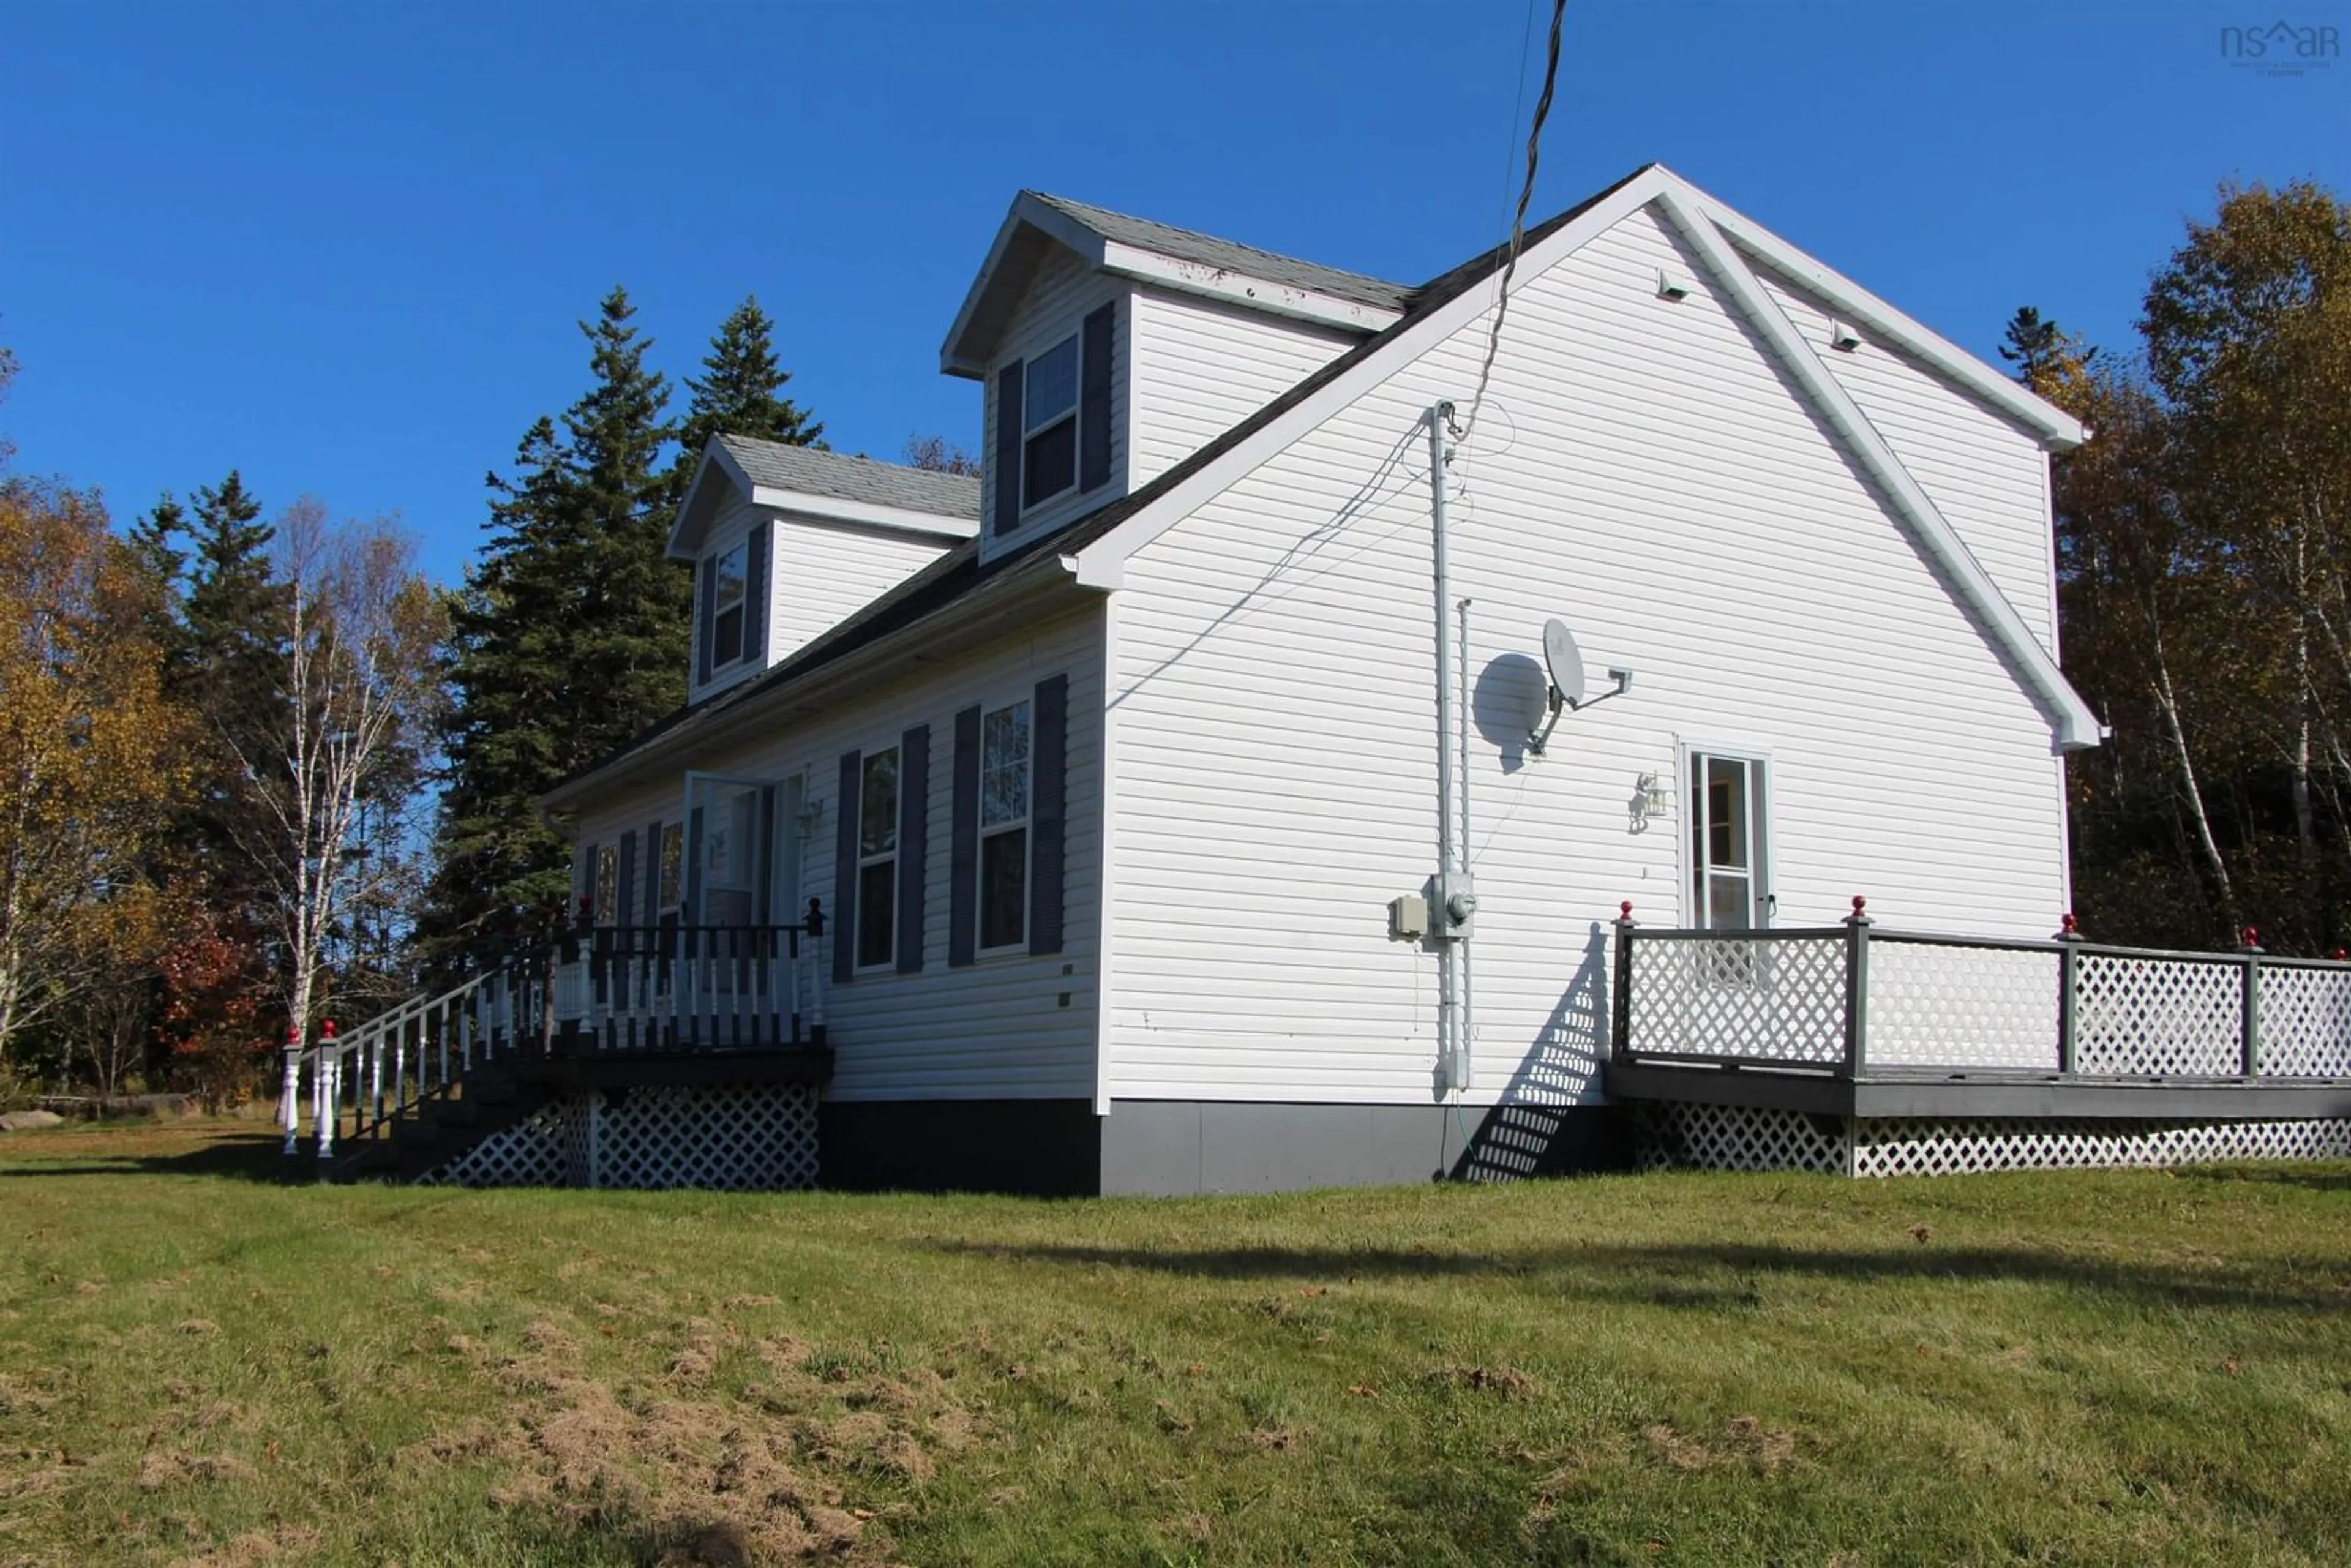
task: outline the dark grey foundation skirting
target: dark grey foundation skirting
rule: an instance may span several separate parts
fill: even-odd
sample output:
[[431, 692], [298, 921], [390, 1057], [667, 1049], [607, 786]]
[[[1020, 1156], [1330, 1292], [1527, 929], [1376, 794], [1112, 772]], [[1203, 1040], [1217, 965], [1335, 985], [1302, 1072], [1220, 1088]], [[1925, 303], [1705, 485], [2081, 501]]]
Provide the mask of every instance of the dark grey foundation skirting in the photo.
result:
[[1243, 1194], [1457, 1179], [1494, 1180], [1624, 1166], [1630, 1155], [1606, 1107], [1377, 1105], [1119, 1100], [1107, 1118], [1094, 1115], [1090, 1102], [1073, 1100], [828, 1102], [820, 1107], [820, 1186], [835, 1189], [986, 1190], [1040, 1196]]

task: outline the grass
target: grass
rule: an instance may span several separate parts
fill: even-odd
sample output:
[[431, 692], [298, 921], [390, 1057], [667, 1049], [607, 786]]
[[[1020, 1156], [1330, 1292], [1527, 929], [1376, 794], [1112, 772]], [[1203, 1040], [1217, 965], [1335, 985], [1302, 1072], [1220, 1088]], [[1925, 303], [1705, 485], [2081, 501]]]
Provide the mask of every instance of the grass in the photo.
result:
[[1817, 1177], [1678, 1175], [1247, 1199], [1051, 1204], [987, 1198], [276, 1187], [268, 1139], [248, 1126], [7, 1134], [0, 1164], [0, 1563], [402, 1564], [860, 1563], [2345, 1563], [2351, 1551], [2351, 1169], [2315, 1166], [1845, 1183]]

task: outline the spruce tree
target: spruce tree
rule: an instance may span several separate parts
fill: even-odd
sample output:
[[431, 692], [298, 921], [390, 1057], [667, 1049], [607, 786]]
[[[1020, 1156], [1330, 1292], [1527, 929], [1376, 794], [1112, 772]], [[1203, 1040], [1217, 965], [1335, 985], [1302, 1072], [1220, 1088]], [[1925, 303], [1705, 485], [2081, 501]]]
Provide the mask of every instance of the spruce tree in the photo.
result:
[[822, 446], [823, 424], [780, 392], [792, 377], [780, 368], [773, 343], [773, 322], [751, 295], [724, 319], [703, 362], [705, 375], [684, 379], [691, 396], [687, 415], [681, 427], [682, 460], [689, 472], [711, 437], [723, 434], [740, 434], [785, 444]]
[[[166, 668], [166, 691], [199, 716], [201, 735], [179, 838], [186, 874], [196, 878], [207, 904], [220, 913], [227, 929], [255, 951], [269, 925], [269, 881], [255, 857], [271, 841], [245, 777], [247, 768], [269, 768], [286, 694], [284, 626], [287, 595], [269, 556], [276, 532], [261, 519], [263, 506], [233, 469], [218, 486], [198, 487], [187, 514], [168, 500], [151, 517], [147, 549], [169, 548], [169, 533], [183, 529], [191, 542], [177, 642]], [[258, 971], [248, 978], [257, 987], [267, 979]]]
[[435, 869], [420, 932], [435, 967], [445, 974], [461, 967], [467, 951], [527, 933], [563, 906], [569, 888], [564, 844], [539, 819], [537, 796], [564, 778], [611, 752], [684, 701], [688, 654], [690, 577], [667, 557], [666, 379], [650, 369], [624, 289], [604, 298], [596, 322], [580, 324], [590, 344], [591, 386], [561, 420], [538, 419], [518, 444], [513, 478], [491, 475], [490, 537], [455, 605], [449, 674], [454, 699]]

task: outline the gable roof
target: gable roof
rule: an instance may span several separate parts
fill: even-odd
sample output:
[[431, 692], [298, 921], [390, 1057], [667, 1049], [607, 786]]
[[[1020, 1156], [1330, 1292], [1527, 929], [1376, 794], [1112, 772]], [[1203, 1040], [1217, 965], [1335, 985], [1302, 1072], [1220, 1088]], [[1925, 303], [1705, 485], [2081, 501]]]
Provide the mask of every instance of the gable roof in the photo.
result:
[[1199, 265], [1285, 284], [1384, 310], [1402, 312], [1411, 306], [1416, 288], [1329, 267], [1232, 241], [1039, 192], [1022, 192], [1103, 239]]
[[[1501, 270], [1509, 247], [1498, 245], [1412, 290], [1410, 307], [1394, 324], [1353, 347], [1143, 486], [1052, 532], [996, 555], [982, 568], [977, 539], [962, 543], [771, 669], [664, 720], [615, 754], [565, 780], [547, 799], [569, 795], [603, 772], [705, 726], [721, 711], [760, 699], [974, 599], [983, 589], [1051, 575], [1096, 590], [1118, 587], [1125, 557], [1297, 437], [1293, 426], [1311, 427], [1488, 307], [1476, 291]], [[1650, 162], [1527, 232], [1520, 244], [1529, 277], [1642, 205], [1675, 193], [1677, 224], [1701, 216], [1728, 244], [1790, 274], [1881, 336], [2001, 405], [2053, 447], [2076, 445], [2087, 434], [2077, 422], [1888, 306], [1792, 249], [1659, 164]], [[2063, 747], [2097, 745], [2104, 727], [1946, 524], [1921, 542], [1958, 580], [1976, 613], [2053, 720]], [[1907, 509], [1924, 497], [1911, 482], [1898, 499]]]
[[977, 476], [948, 474], [805, 446], [786, 444], [734, 434], [723, 434], [716, 438], [754, 485], [805, 495], [862, 502], [903, 510], [977, 521], [980, 515], [980, 481]]
[[977, 476], [955, 475], [734, 434], [714, 436], [703, 454], [668, 537], [667, 549], [672, 558], [689, 559], [697, 541], [698, 529], [715, 509], [717, 491], [729, 486], [751, 501], [841, 522], [966, 539], [977, 535], [980, 512], [980, 481]]

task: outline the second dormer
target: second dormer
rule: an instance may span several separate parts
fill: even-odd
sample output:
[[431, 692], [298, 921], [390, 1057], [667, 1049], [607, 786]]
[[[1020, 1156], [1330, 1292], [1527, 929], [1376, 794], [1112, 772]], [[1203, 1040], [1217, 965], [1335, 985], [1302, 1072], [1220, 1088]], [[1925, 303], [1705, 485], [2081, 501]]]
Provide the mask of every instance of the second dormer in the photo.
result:
[[942, 371], [983, 382], [981, 517], [982, 559], [1041, 538], [1152, 480], [1358, 342], [1398, 320], [1413, 289], [1034, 192], [1017, 197], [942, 348]]
[[694, 623], [688, 701], [697, 701], [783, 661], [979, 530], [979, 482], [973, 478], [733, 435], [721, 435], [705, 450], [667, 543], [670, 557], [694, 566]]

